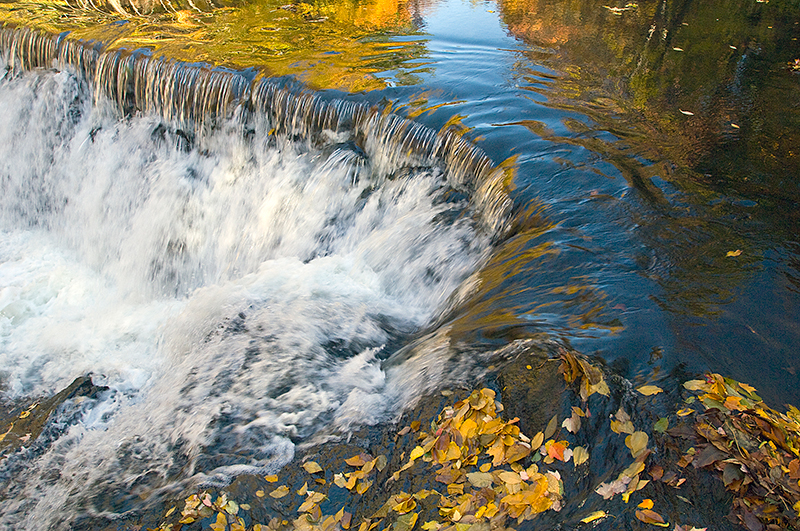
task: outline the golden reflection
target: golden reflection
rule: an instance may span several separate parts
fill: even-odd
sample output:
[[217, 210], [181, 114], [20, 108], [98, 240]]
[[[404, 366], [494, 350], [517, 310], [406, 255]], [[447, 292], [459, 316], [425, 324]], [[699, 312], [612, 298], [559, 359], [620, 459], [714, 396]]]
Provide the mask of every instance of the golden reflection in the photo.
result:
[[[70, 32], [69, 38], [102, 42], [106, 50], [146, 48], [156, 55], [170, 59], [239, 69], [256, 68], [263, 75], [276, 76], [293, 75], [314, 89], [336, 89], [356, 92], [383, 88], [389, 83], [404, 84], [417, 82], [415, 75], [427, 69], [423, 59], [427, 52], [424, 39], [417, 31], [417, 22], [428, 4], [423, 1], [409, 2], [402, 0], [318, 0], [312, 3], [300, 2], [288, 3], [284, 0], [256, 0], [214, 9], [157, 9], [151, 4], [137, 6], [138, 14], [127, 14], [133, 4], [108, 3], [105, 10], [72, 7], [66, 2], [45, 0], [40, 2], [0, 3], [0, 21], [44, 30], [53, 33]], [[418, 36], [398, 43], [391, 38], [396, 35]], [[189, 7], [179, 3], [170, 3], [178, 7]]]

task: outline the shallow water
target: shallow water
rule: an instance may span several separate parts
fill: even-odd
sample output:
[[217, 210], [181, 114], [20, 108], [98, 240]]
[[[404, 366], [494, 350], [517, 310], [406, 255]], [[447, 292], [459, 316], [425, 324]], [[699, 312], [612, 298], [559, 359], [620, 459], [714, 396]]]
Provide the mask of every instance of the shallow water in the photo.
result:
[[[591, 2], [446, 2], [295, 5], [251, 1], [235, 7], [138, 16], [24, 3], [2, 5], [4, 19], [107, 43], [108, 48], [149, 48], [153, 56], [204, 62], [241, 72], [243, 80], [293, 75], [334, 105], [380, 104], [429, 128], [411, 140], [446, 129], [474, 142], [500, 169], [463, 178], [453, 166], [392, 144], [394, 121], [362, 129], [352, 124], [312, 133], [233, 106], [197, 129], [177, 111], [165, 120], [165, 106], [138, 107], [102, 96], [98, 83], [70, 67], [9, 74], [0, 83], [2, 187], [0, 214], [0, 360], [4, 398], [22, 401], [53, 394], [86, 373], [108, 388], [99, 398], [79, 403], [80, 418], [50, 444], [6, 458], [0, 473], [9, 486], [2, 511], [4, 524], [40, 528], [68, 526], [76, 514], [130, 510], [140, 498], [193, 481], [225, 482], [234, 474], [279, 470], [302, 444], [392, 419], [423, 395], [449, 385], [479, 386], [486, 367], [477, 353], [498, 350], [519, 338], [558, 340], [600, 358], [635, 384], [677, 385], [672, 372], [713, 370], [753, 384], [770, 404], [800, 403], [796, 345], [800, 340], [800, 257], [796, 144], [800, 79], [786, 64], [800, 55], [796, 37], [797, 8], [787, 4], [642, 3], [614, 8]], [[86, 503], [99, 492], [121, 492], [114, 508]], [[300, 84], [279, 79], [297, 93]]]

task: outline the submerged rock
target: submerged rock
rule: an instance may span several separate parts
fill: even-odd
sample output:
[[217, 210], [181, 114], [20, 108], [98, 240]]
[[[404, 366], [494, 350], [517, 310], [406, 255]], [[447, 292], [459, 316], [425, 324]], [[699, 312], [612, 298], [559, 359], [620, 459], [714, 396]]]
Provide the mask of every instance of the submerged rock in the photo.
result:
[[52, 414], [67, 401], [78, 402], [88, 399], [94, 399], [109, 388], [102, 386], [98, 386], [93, 383], [90, 374], [75, 379], [70, 385], [52, 397], [30, 401], [26, 399], [5, 404], [0, 410], [0, 425], [4, 426], [4, 433], [0, 434], [0, 458], [4, 458], [23, 447], [29, 447], [37, 441], [44, 431]]

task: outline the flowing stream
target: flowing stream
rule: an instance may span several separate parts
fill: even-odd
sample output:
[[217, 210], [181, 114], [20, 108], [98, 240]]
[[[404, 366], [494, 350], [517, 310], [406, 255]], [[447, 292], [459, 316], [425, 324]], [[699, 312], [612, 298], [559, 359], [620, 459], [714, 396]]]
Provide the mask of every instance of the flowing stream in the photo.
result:
[[[780, 35], [727, 31], [728, 68], [699, 83], [666, 54], [692, 52], [678, 37], [704, 15], [663, 1], [612, 7], [581, 4], [586, 21], [544, 2], [466, 3], [452, 0], [353, 7], [268, 2], [138, 14], [126, 3], [45, 7], [24, 3], [3, 12], [0, 106], [0, 384], [5, 404], [28, 407], [89, 374], [95, 392], [64, 401], [35, 440], [0, 461], [0, 527], [11, 529], [72, 529], [86, 516], [114, 518], [137, 509], [143, 500], [180, 494], [187, 485], [224, 485], [239, 474], [272, 474], [291, 461], [299, 447], [348, 436], [353, 429], [392, 421], [423, 397], [448, 386], [479, 386], [487, 369], [520, 341], [561, 342], [608, 361], [609, 370], [633, 381], [678, 385], [674, 372], [713, 369], [752, 383], [775, 405], [800, 398], [796, 347], [800, 301], [796, 157], [788, 148], [800, 110], [770, 107], [775, 95], [798, 94], [798, 81], [781, 54], [797, 52], [792, 6], [763, 16]], [[615, 44], [593, 47], [599, 37], [581, 27], [619, 33]], [[663, 88], [674, 70], [682, 88]], [[785, 167], [757, 154], [770, 149]], [[763, 118], [781, 115], [782, 127]]]

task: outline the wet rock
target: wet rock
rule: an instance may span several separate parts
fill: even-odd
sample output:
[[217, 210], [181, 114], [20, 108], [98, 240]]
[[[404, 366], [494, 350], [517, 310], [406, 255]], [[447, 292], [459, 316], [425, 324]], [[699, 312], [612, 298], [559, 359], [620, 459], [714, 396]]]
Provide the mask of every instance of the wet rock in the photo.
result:
[[0, 409], [0, 425], [4, 427], [0, 437], [0, 459], [24, 447], [30, 446], [40, 437], [54, 411], [67, 401], [79, 401], [97, 398], [98, 394], [109, 389], [103, 386], [97, 386], [93, 383], [90, 374], [75, 379], [68, 387], [52, 397], [33, 400], [27, 399], [9, 403]]

